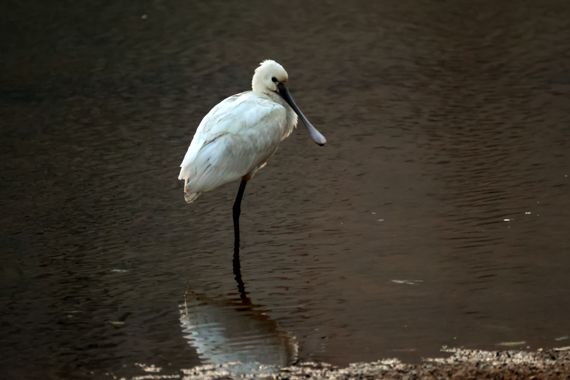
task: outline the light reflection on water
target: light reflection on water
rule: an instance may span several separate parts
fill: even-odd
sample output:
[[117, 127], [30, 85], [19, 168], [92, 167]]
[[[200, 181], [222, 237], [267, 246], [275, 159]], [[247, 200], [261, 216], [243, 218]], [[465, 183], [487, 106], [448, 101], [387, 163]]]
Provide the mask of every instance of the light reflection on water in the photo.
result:
[[[188, 337], [191, 317], [215, 316], [218, 326], [249, 326], [274, 347], [275, 357], [297, 356], [300, 361], [321, 360], [336, 364], [390, 357], [412, 360], [436, 354], [442, 345], [489, 349], [506, 342], [523, 342], [532, 348], [554, 346], [569, 330], [569, 266], [570, 82], [568, 77], [570, 29], [568, 2], [556, 1], [520, 4], [453, 2], [338, 2], [309, 5], [295, 1], [285, 7], [264, 1], [248, 8], [244, 3], [208, 3], [96, 4], [91, 1], [61, 9], [39, 4], [29, 9], [18, 5], [0, 13], [6, 19], [0, 96], [2, 187], [0, 306], [2, 327], [0, 369], [7, 377], [73, 377], [99, 373], [132, 374], [132, 363], [152, 363], [165, 368], [190, 368], [215, 355]], [[238, 184], [227, 185], [187, 208], [176, 180], [178, 166], [201, 116], [223, 97], [247, 89], [254, 65], [270, 56], [286, 66], [297, 102], [330, 141], [325, 148], [314, 147], [303, 131], [296, 131], [247, 189], [243, 205], [241, 267], [252, 305], [237, 297], [232, 264], [231, 206]], [[179, 307], [189, 289], [188, 310]], [[271, 13], [288, 22], [274, 23]]]
[[203, 298], [190, 292], [185, 299], [185, 303], [181, 305], [180, 311], [181, 315], [180, 320], [184, 337], [197, 352], [202, 361], [209, 364], [240, 363], [239, 372], [244, 373], [250, 373], [260, 366], [272, 366], [277, 369], [294, 363], [297, 356], [297, 343], [294, 337], [281, 330], [276, 322], [269, 317], [269, 311], [254, 306]]
[[228, 363], [234, 363], [228, 368], [234, 376], [255, 374], [259, 370], [264, 376], [270, 373], [277, 373], [280, 368], [294, 364], [298, 358], [298, 343], [295, 337], [281, 328], [277, 322], [270, 317], [270, 311], [261, 306], [253, 304], [246, 290], [245, 284], [242, 278], [238, 243], [234, 245], [233, 270], [239, 296], [226, 299], [213, 299], [199, 294], [190, 289], [185, 294], [184, 303], [180, 305], [180, 322], [184, 337], [197, 352], [202, 362], [206, 364], [222, 365]]

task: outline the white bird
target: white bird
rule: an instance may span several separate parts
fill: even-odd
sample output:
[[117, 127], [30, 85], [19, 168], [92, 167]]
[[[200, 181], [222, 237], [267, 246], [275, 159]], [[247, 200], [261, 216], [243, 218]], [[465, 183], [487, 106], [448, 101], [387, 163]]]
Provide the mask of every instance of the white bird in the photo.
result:
[[276, 151], [280, 142], [289, 136], [295, 127], [299, 117], [314, 142], [321, 146], [326, 143], [326, 139], [308, 120], [294, 101], [286, 86], [288, 79], [288, 74], [280, 64], [272, 60], [264, 60], [255, 70], [252, 81], [252, 91], [247, 91], [228, 97], [212, 108], [200, 123], [181, 165], [179, 180], [184, 180], [185, 201], [191, 203], [202, 193], [212, 190], [226, 183], [241, 179], [239, 190], [233, 207], [234, 227], [236, 234], [236, 241], [239, 241], [239, 218], [241, 203], [246, 184]]

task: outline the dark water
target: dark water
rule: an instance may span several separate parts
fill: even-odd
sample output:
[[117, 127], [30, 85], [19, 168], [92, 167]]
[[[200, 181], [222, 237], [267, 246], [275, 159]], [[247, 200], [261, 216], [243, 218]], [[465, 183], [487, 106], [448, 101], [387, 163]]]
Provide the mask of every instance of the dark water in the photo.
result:
[[[487, 348], [506, 346], [538, 348], [568, 345], [570, 322], [570, 4], [566, 1], [413, 1], [245, 2], [157, 0], [137, 2], [72, 2], [4, 1], [0, 6], [0, 63], [1, 187], [0, 370], [3, 378], [105, 377], [109, 374], [129, 376], [141, 372], [138, 363], [161, 366], [171, 371], [227, 360], [281, 365], [296, 361], [324, 361], [339, 365], [388, 357], [412, 360], [437, 353], [442, 345]], [[330, 141], [324, 149], [312, 144], [303, 129], [296, 132], [247, 188], [242, 215], [241, 279], [246, 292], [240, 295], [233, 271], [231, 205], [238, 183], [205, 195], [191, 206], [185, 205], [177, 176], [179, 163], [202, 116], [220, 99], [248, 88], [254, 66], [268, 56], [287, 67], [293, 92], [307, 115]]]

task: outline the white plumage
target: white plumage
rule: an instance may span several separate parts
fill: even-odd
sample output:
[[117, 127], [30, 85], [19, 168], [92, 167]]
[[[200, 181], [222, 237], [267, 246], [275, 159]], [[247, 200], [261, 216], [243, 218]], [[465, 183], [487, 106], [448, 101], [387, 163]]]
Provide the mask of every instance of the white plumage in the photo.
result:
[[226, 183], [240, 179], [250, 180], [275, 152], [280, 142], [289, 136], [297, 124], [298, 114], [316, 144], [323, 145], [327, 140], [309, 122], [295, 103], [285, 85], [288, 78], [287, 73], [281, 65], [271, 60], [266, 60], [256, 69], [252, 81], [252, 90], [231, 96], [216, 105], [202, 120], [195, 134], [181, 165], [179, 179], [184, 181], [185, 200], [189, 203], [193, 201], [203, 192], [210, 191]]

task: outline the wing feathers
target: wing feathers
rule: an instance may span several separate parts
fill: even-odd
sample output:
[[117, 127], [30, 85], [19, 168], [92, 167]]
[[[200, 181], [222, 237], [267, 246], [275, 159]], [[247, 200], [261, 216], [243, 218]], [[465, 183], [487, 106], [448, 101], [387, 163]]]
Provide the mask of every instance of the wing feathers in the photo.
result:
[[236, 180], [258, 169], [275, 151], [279, 142], [289, 133], [286, 123], [286, 111], [284, 107], [267, 98], [263, 98], [250, 92], [228, 98], [217, 105], [205, 116], [199, 126], [181, 165], [179, 179], [184, 179], [192, 193], [208, 191], [226, 183]]

